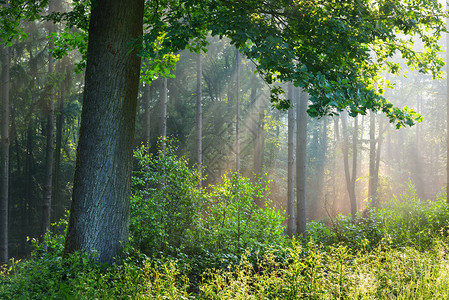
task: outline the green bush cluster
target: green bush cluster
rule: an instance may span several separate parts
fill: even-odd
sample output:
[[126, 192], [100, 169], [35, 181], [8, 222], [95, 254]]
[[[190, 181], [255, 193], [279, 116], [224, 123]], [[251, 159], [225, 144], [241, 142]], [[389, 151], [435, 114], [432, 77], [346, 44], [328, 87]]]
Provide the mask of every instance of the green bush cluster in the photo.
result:
[[327, 245], [343, 244], [355, 251], [362, 250], [371, 250], [382, 244], [388, 243], [397, 248], [409, 246], [422, 251], [432, 246], [435, 241], [446, 238], [449, 234], [449, 207], [446, 202], [446, 195], [438, 195], [436, 201], [424, 201], [418, 198], [415, 187], [410, 183], [408, 189], [402, 194], [383, 204], [381, 208], [377, 209], [370, 207], [355, 217], [339, 215], [335, 220], [329, 220], [331, 227], [319, 222], [312, 222], [308, 223], [309, 236], [315, 241]]
[[144, 146], [137, 150], [135, 156], [139, 167], [133, 177], [133, 188], [131, 202], [131, 214], [130, 229], [132, 246], [149, 256], [156, 258], [169, 256], [180, 260], [192, 274], [200, 274], [208, 267], [224, 267], [232, 263], [238, 263], [243, 252], [250, 251], [252, 260], [258, 255], [275, 247], [280, 247], [286, 242], [282, 223], [285, 219], [284, 213], [273, 207], [266, 182], [246, 178], [237, 173], [229, 173], [224, 175], [221, 183], [203, 188], [199, 187], [200, 175], [196, 167], [190, 167], [185, 159], [176, 155], [176, 148], [169, 142], [163, 140], [160, 149], [156, 154], [151, 154]]
[[420, 201], [412, 185], [402, 194], [377, 209], [370, 208], [356, 216], [341, 216], [329, 221], [330, 226], [317, 222], [309, 222], [307, 238], [285, 239], [282, 224], [284, 215], [270, 205], [266, 183], [248, 179], [236, 173], [225, 174], [222, 184], [199, 188], [199, 173], [183, 159], [175, 155], [175, 148], [166, 144], [162, 151], [152, 156], [144, 147], [135, 152], [139, 167], [134, 175], [130, 230], [132, 237], [122, 256], [111, 266], [98, 264], [90, 257], [77, 253], [63, 258], [63, 245], [67, 221], [61, 220], [41, 242], [30, 240], [34, 250], [30, 258], [20, 261], [13, 261], [0, 269], [0, 299], [275, 299], [445, 299], [449, 297], [449, 241], [448, 237], [449, 210], [444, 193], [434, 201]]

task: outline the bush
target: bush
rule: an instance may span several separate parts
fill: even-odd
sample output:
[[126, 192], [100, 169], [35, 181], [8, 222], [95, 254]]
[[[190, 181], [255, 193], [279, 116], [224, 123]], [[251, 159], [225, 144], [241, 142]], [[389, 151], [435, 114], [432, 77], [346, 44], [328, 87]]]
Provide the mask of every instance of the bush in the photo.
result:
[[347, 245], [352, 251], [365, 250], [371, 250], [383, 243], [388, 243], [395, 247], [411, 246], [419, 250], [424, 250], [432, 246], [434, 242], [448, 236], [449, 220], [449, 208], [444, 197], [439, 196], [436, 201], [422, 201], [417, 196], [415, 187], [409, 183], [408, 189], [402, 194], [385, 203], [380, 209], [369, 208], [354, 218], [347, 216], [338, 216], [335, 220], [331, 220], [331, 226], [327, 227], [323, 224], [315, 222], [309, 223], [309, 232], [312, 239], [325, 245], [333, 245], [339, 243]]
[[194, 227], [201, 211], [204, 195], [203, 191], [198, 187], [200, 177], [196, 168], [190, 168], [186, 160], [175, 154], [176, 149], [170, 142], [162, 141], [165, 149], [160, 149], [156, 155], [148, 153], [148, 149], [144, 147], [137, 149], [134, 154], [138, 164], [138, 171], [135, 171], [132, 180], [132, 191], [130, 217], [130, 232], [132, 236], [132, 244], [141, 251], [147, 254], [175, 254], [185, 243], [186, 231]]
[[[224, 252], [228, 254], [240, 255], [247, 250], [251, 252], [257, 252], [271, 246], [278, 245], [282, 245], [285, 239], [282, 223], [285, 219], [284, 214], [272, 206], [272, 201], [268, 198], [269, 194], [267, 183], [262, 181], [253, 182], [248, 178], [243, 177], [238, 173], [229, 173], [222, 177], [223, 182], [221, 184], [209, 187], [207, 195], [208, 204], [203, 213], [199, 222], [199, 231], [195, 235], [201, 238], [201, 246], [211, 252]], [[256, 202], [264, 204], [264, 208], [259, 207]]]
[[[131, 215], [130, 228], [132, 245], [144, 253], [156, 258], [169, 256], [179, 260], [180, 264], [198, 277], [206, 268], [216, 267], [223, 268], [232, 263], [238, 263], [241, 254], [248, 250], [254, 258], [263, 252], [274, 247], [280, 247], [285, 243], [284, 230], [282, 223], [285, 219], [283, 213], [271, 206], [267, 183], [262, 181], [253, 182], [237, 173], [223, 175], [223, 183], [199, 189], [199, 175], [196, 168], [189, 167], [187, 161], [175, 154], [176, 148], [167, 142], [164, 151], [160, 150], [156, 155], [149, 154], [146, 148], [139, 148], [135, 153], [139, 168], [134, 174], [131, 204]], [[262, 209], [255, 202], [264, 204]]]

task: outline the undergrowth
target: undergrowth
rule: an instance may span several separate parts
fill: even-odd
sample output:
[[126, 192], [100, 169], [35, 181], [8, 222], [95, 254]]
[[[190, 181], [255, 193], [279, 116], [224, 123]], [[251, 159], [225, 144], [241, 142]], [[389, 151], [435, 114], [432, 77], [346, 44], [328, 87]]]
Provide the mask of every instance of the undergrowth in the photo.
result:
[[[371, 208], [356, 216], [340, 216], [325, 223], [314, 222], [308, 223], [308, 237], [289, 240], [284, 236], [281, 224], [284, 219], [283, 213], [271, 206], [266, 183], [253, 181], [236, 174], [227, 174], [221, 184], [205, 188], [198, 188], [198, 175], [183, 159], [176, 156], [169, 146], [164, 152], [149, 157], [143, 149], [135, 154], [141, 165], [135, 175], [131, 217], [131, 239], [123, 253], [112, 266], [97, 264], [94, 258], [78, 253], [63, 258], [63, 248], [66, 220], [54, 225], [44, 241], [30, 240], [34, 249], [31, 257], [20, 261], [12, 260], [0, 269], [0, 299], [393, 299], [449, 299], [448, 221], [449, 211], [445, 195], [439, 195], [435, 201], [420, 201], [412, 185], [402, 194], [377, 209]], [[263, 209], [254, 203], [267, 202]]]

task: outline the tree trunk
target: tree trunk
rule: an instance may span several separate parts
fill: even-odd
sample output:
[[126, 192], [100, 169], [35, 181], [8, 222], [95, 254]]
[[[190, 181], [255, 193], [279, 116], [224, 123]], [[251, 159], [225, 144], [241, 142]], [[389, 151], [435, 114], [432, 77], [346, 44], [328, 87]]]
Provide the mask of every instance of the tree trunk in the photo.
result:
[[264, 121], [265, 117], [265, 103], [260, 94], [255, 101], [256, 111], [255, 119], [254, 124], [254, 132], [255, 136], [254, 143], [254, 171], [257, 178], [263, 176], [264, 155], [265, 133], [265, 125]]
[[[50, 228], [50, 224], [52, 192], [53, 174], [53, 166], [54, 162], [53, 158], [54, 144], [54, 106], [55, 92], [53, 88], [50, 88], [50, 93], [48, 99], [46, 132], [46, 162], [45, 175], [42, 210], [41, 232], [40, 234], [41, 240]], [[52, 55], [52, 51], [54, 48], [53, 38], [49, 40], [48, 69], [49, 79], [54, 72], [54, 64]], [[50, 33], [54, 32], [54, 27], [52, 22], [48, 27]], [[53, 11], [53, 1], [50, 1], [49, 13]]]
[[379, 202], [379, 201], [377, 193], [379, 178], [380, 161], [383, 139], [384, 130], [383, 121], [382, 123], [383, 118], [381, 117], [378, 122], [379, 122], [379, 127], [378, 125], [379, 131], [377, 142], [376, 157], [374, 174], [373, 179], [373, 186], [375, 197], [378, 206]]
[[376, 161], [376, 150], [375, 127], [375, 114], [372, 110], [370, 113], [370, 126], [369, 137], [370, 141], [369, 156], [369, 180], [368, 193], [368, 197], [371, 203], [375, 207], [379, 206], [378, 205], [376, 194], [375, 180], [374, 180], [376, 165], [375, 167]]
[[353, 162], [352, 166], [351, 187], [350, 195], [351, 205], [351, 214], [353, 218], [355, 217], [357, 210], [357, 202], [355, 189], [355, 185], [357, 177], [358, 154], [358, 117], [357, 115], [354, 119], [353, 141]]
[[[160, 137], [161, 137], [165, 140], [165, 139], [167, 135], [167, 111], [168, 95], [167, 78], [163, 78], [162, 91], [163, 92], [159, 95], [161, 96], [160, 102], [161, 100], [161, 109], [160, 122], [161, 126]], [[165, 153], [165, 141], [162, 144], [162, 148]]]
[[[316, 170], [316, 177], [314, 186], [316, 189], [315, 196], [314, 200], [309, 198], [309, 202], [311, 199], [310, 215], [312, 219], [318, 219], [321, 215], [321, 206], [324, 193], [323, 189], [324, 185], [324, 178], [325, 176], [324, 171], [326, 162], [327, 148], [327, 127], [328, 121], [327, 117], [323, 117], [321, 123], [321, 119], [316, 121], [319, 122], [323, 125], [318, 127], [321, 128], [321, 137], [320, 141], [317, 155]], [[319, 131], [317, 130], [316, 134], [318, 135]]]
[[198, 53], [197, 58], [197, 83], [196, 87], [197, 91], [196, 114], [196, 158], [197, 162], [198, 170], [200, 174], [200, 180], [199, 185], [201, 188], [202, 182], [202, 175], [201, 177], [202, 169], [202, 60], [201, 53]]
[[1, 158], [0, 191], [1, 189], [0, 198], [0, 264], [4, 264], [8, 262], [8, 211], [9, 189], [9, 143], [10, 145], [9, 136], [9, 84], [10, 52], [9, 47], [0, 44], [2, 69], [1, 80], [2, 114], [1, 125]]
[[137, 49], [130, 50], [130, 44], [142, 36], [144, 1], [97, 0], [92, 8], [89, 27], [89, 35], [82, 115], [70, 218], [65, 247], [65, 254], [80, 251], [90, 254], [99, 262], [112, 263], [128, 239], [129, 204], [135, 122], [139, 77], [140, 60]]
[[288, 170], [287, 197], [287, 214], [288, 218], [287, 227], [287, 233], [289, 237], [293, 237], [296, 234], [295, 229], [295, 195], [294, 190], [295, 186], [294, 169], [294, 142], [295, 120], [294, 101], [293, 103], [294, 97], [293, 86], [292, 82], [288, 82], [288, 99], [290, 99], [290, 103], [291, 105], [288, 111]]
[[341, 115], [342, 130], [343, 138], [342, 149], [344, 161], [344, 169], [345, 173], [346, 185], [350, 200], [351, 214], [354, 219], [357, 209], [357, 204], [355, 194], [355, 179], [357, 163], [357, 141], [354, 137], [357, 137], [357, 121], [355, 118], [354, 123], [353, 146], [353, 152], [355, 148], [355, 152], [353, 154], [353, 160], [352, 177], [350, 173], [349, 162], [349, 143], [348, 138], [347, 119], [347, 113], [343, 112]]
[[296, 230], [296, 234], [305, 235], [306, 233], [306, 181], [307, 137], [307, 125], [308, 119], [307, 110], [309, 97], [307, 93], [301, 91], [297, 97], [297, 135], [296, 146], [297, 144], [296, 153], [296, 176], [297, 198]]
[[240, 50], [236, 49], [236, 144], [235, 148], [236, 156], [236, 171], [239, 172], [240, 170], [240, 116], [240, 56], [239, 51]]
[[143, 97], [144, 95], [144, 104], [145, 116], [144, 127], [145, 125], [144, 132], [144, 143], [146, 147], [150, 148], [151, 144], [151, 134], [150, 130], [151, 112], [151, 107], [152, 89], [150, 84], [146, 83], [145, 84]]
[[65, 75], [64, 79], [60, 86], [60, 89], [58, 101], [56, 119], [55, 154], [54, 163], [53, 192], [53, 198], [52, 202], [53, 206], [53, 219], [55, 223], [60, 216], [64, 213], [62, 200], [59, 198], [60, 170], [61, 155], [62, 145], [63, 123], [64, 119], [64, 102], [66, 97], [69, 92], [72, 78], [70, 72], [73, 71], [69, 67], [69, 62], [67, 57], [64, 57], [59, 65], [61, 69], [57, 71], [60, 73]]
[[[449, 33], [447, 34], [446, 35], [446, 64], [447, 68], [446, 83], [447, 84], [446, 91], [447, 95], [446, 96], [446, 144], [447, 148], [446, 157], [447, 157], [446, 162], [446, 188], [447, 202], [449, 205], [449, 150]], [[449, 18], [446, 19], [446, 25], [449, 32]]]

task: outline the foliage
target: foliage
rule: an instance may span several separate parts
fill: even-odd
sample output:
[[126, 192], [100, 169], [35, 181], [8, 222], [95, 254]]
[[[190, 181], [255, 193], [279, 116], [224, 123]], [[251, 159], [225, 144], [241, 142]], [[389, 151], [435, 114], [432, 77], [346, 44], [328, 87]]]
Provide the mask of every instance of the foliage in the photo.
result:
[[134, 153], [139, 166], [133, 177], [133, 190], [131, 202], [131, 220], [130, 224], [131, 244], [142, 252], [152, 257], [170, 257], [179, 259], [181, 265], [199, 280], [198, 276], [208, 267], [225, 267], [231, 263], [237, 263], [244, 252], [249, 250], [251, 260], [256, 260], [256, 257], [272, 248], [279, 248], [286, 242], [282, 223], [285, 219], [283, 213], [271, 206], [266, 182], [258, 181], [254, 182], [237, 173], [224, 175], [222, 184], [211, 185], [204, 189], [199, 188], [199, 175], [196, 168], [189, 167], [186, 160], [174, 154], [176, 149], [170, 142], [162, 140], [159, 152], [155, 155], [148, 153], [148, 149], [141, 147]]
[[[32, 239], [34, 251], [28, 259], [11, 263], [2, 267], [0, 274], [0, 298], [41, 299], [115, 299], [120, 298], [147, 299], [334, 299], [444, 299], [448, 297], [449, 273], [447, 227], [448, 223], [448, 207], [442, 194], [436, 202], [421, 202], [417, 197], [413, 186], [379, 210], [371, 209], [356, 219], [339, 217], [330, 228], [318, 223], [309, 224], [309, 242], [293, 239], [290, 243], [283, 242], [279, 248], [259, 252], [250, 246], [243, 250], [243, 245], [250, 245], [252, 241], [248, 236], [241, 240], [240, 246], [235, 236], [239, 214], [253, 233], [267, 237], [267, 242], [276, 243], [282, 230], [275, 221], [282, 219], [276, 210], [270, 209], [277, 217], [267, 215], [254, 220], [267, 220], [257, 225], [272, 226], [272, 231], [252, 226], [244, 207], [252, 209], [252, 217], [262, 213], [262, 209], [254, 207], [246, 202], [249, 196], [266, 197], [264, 185], [260, 182], [255, 184], [237, 174], [228, 174], [221, 185], [213, 187], [206, 193], [210, 199], [195, 231], [186, 234], [193, 242], [201, 241], [202, 253], [178, 253], [178, 258], [149, 257], [129, 246], [113, 266], [100, 265], [86, 255], [76, 253], [63, 258], [63, 239], [67, 223], [66, 219], [54, 225], [42, 243]], [[183, 160], [171, 153], [168, 146], [166, 155], [179, 163]], [[232, 251], [242, 251], [237, 260], [227, 259], [234, 257]], [[209, 249], [203, 239], [207, 233], [210, 237]], [[143, 151], [138, 159], [150, 158]], [[202, 237], [194, 239], [197, 233], [203, 233]], [[223, 259], [220, 265], [213, 257]], [[223, 228], [217, 228], [216, 224], [224, 224]], [[230, 247], [223, 246], [218, 243], [228, 243]], [[222, 219], [224, 212], [228, 217]]]
[[48, 0], [36, 1], [13, 0], [9, 1], [1, 0], [0, 3], [0, 43], [8, 46], [12, 46], [12, 41], [17, 38], [21, 40], [27, 37], [27, 36], [21, 23], [22, 20], [26, 20], [33, 21], [39, 18], [40, 11], [47, 5]]
[[331, 227], [327, 227], [323, 224], [316, 222], [309, 223], [309, 231], [311, 239], [328, 246], [342, 243], [354, 250], [371, 250], [386, 243], [396, 248], [409, 246], [422, 251], [432, 246], [435, 241], [448, 236], [449, 220], [449, 208], [445, 200], [441, 197], [434, 201], [423, 201], [418, 198], [415, 187], [409, 183], [407, 191], [383, 205], [381, 209], [369, 208], [355, 218], [348, 216], [340, 216], [336, 219], [331, 221]]
[[202, 239], [201, 245], [209, 251], [217, 253], [224, 252], [230, 254], [241, 255], [246, 249], [252, 253], [260, 251], [274, 245], [282, 245], [284, 240], [282, 223], [285, 219], [284, 214], [272, 206], [272, 202], [269, 198], [267, 182], [259, 181], [253, 182], [248, 178], [242, 176], [238, 173], [229, 173], [222, 177], [223, 183], [208, 188], [208, 204], [203, 213], [200, 222], [200, 229], [202, 236], [195, 232], [194, 234]]
[[156, 155], [148, 153], [148, 148], [142, 147], [136, 150], [134, 156], [138, 163], [138, 171], [134, 172], [132, 183], [130, 230], [133, 245], [145, 253], [153, 255], [159, 253], [172, 254], [185, 243], [187, 230], [192, 228], [199, 216], [204, 198], [203, 192], [199, 187], [200, 174], [197, 169], [189, 167], [185, 159], [175, 154], [176, 149], [169, 140], [161, 140], [160, 148]]
[[[196, 50], [201, 47], [205, 32], [211, 31], [213, 35], [226, 36], [249, 58], [257, 63], [257, 70], [272, 87], [272, 101], [277, 108], [286, 109], [290, 101], [278, 97], [284, 93], [275, 83], [291, 81], [305, 89], [311, 96], [312, 104], [309, 108], [309, 114], [313, 116], [336, 113], [347, 108], [352, 116], [366, 114], [367, 110], [382, 110], [398, 128], [420, 120], [420, 116], [406, 106], [403, 110], [396, 108], [382, 97], [384, 88], [390, 85], [378, 75], [386, 71], [397, 75], [400, 65], [391, 61], [394, 54], [400, 54], [407, 64], [423, 72], [430, 72], [434, 76], [441, 76], [442, 59], [437, 56], [440, 51], [438, 39], [445, 30], [443, 6], [435, 0], [392, 1], [325, 1], [267, 1], [263, 0], [241, 1], [151, 1], [151, 26], [146, 38], [150, 43], [158, 38], [161, 32], [165, 33], [163, 52], [183, 50], [189, 43], [190, 39], [195, 38]], [[416, 39], [423, 41], [423, 49], [417, 49], [414, 45]]]

